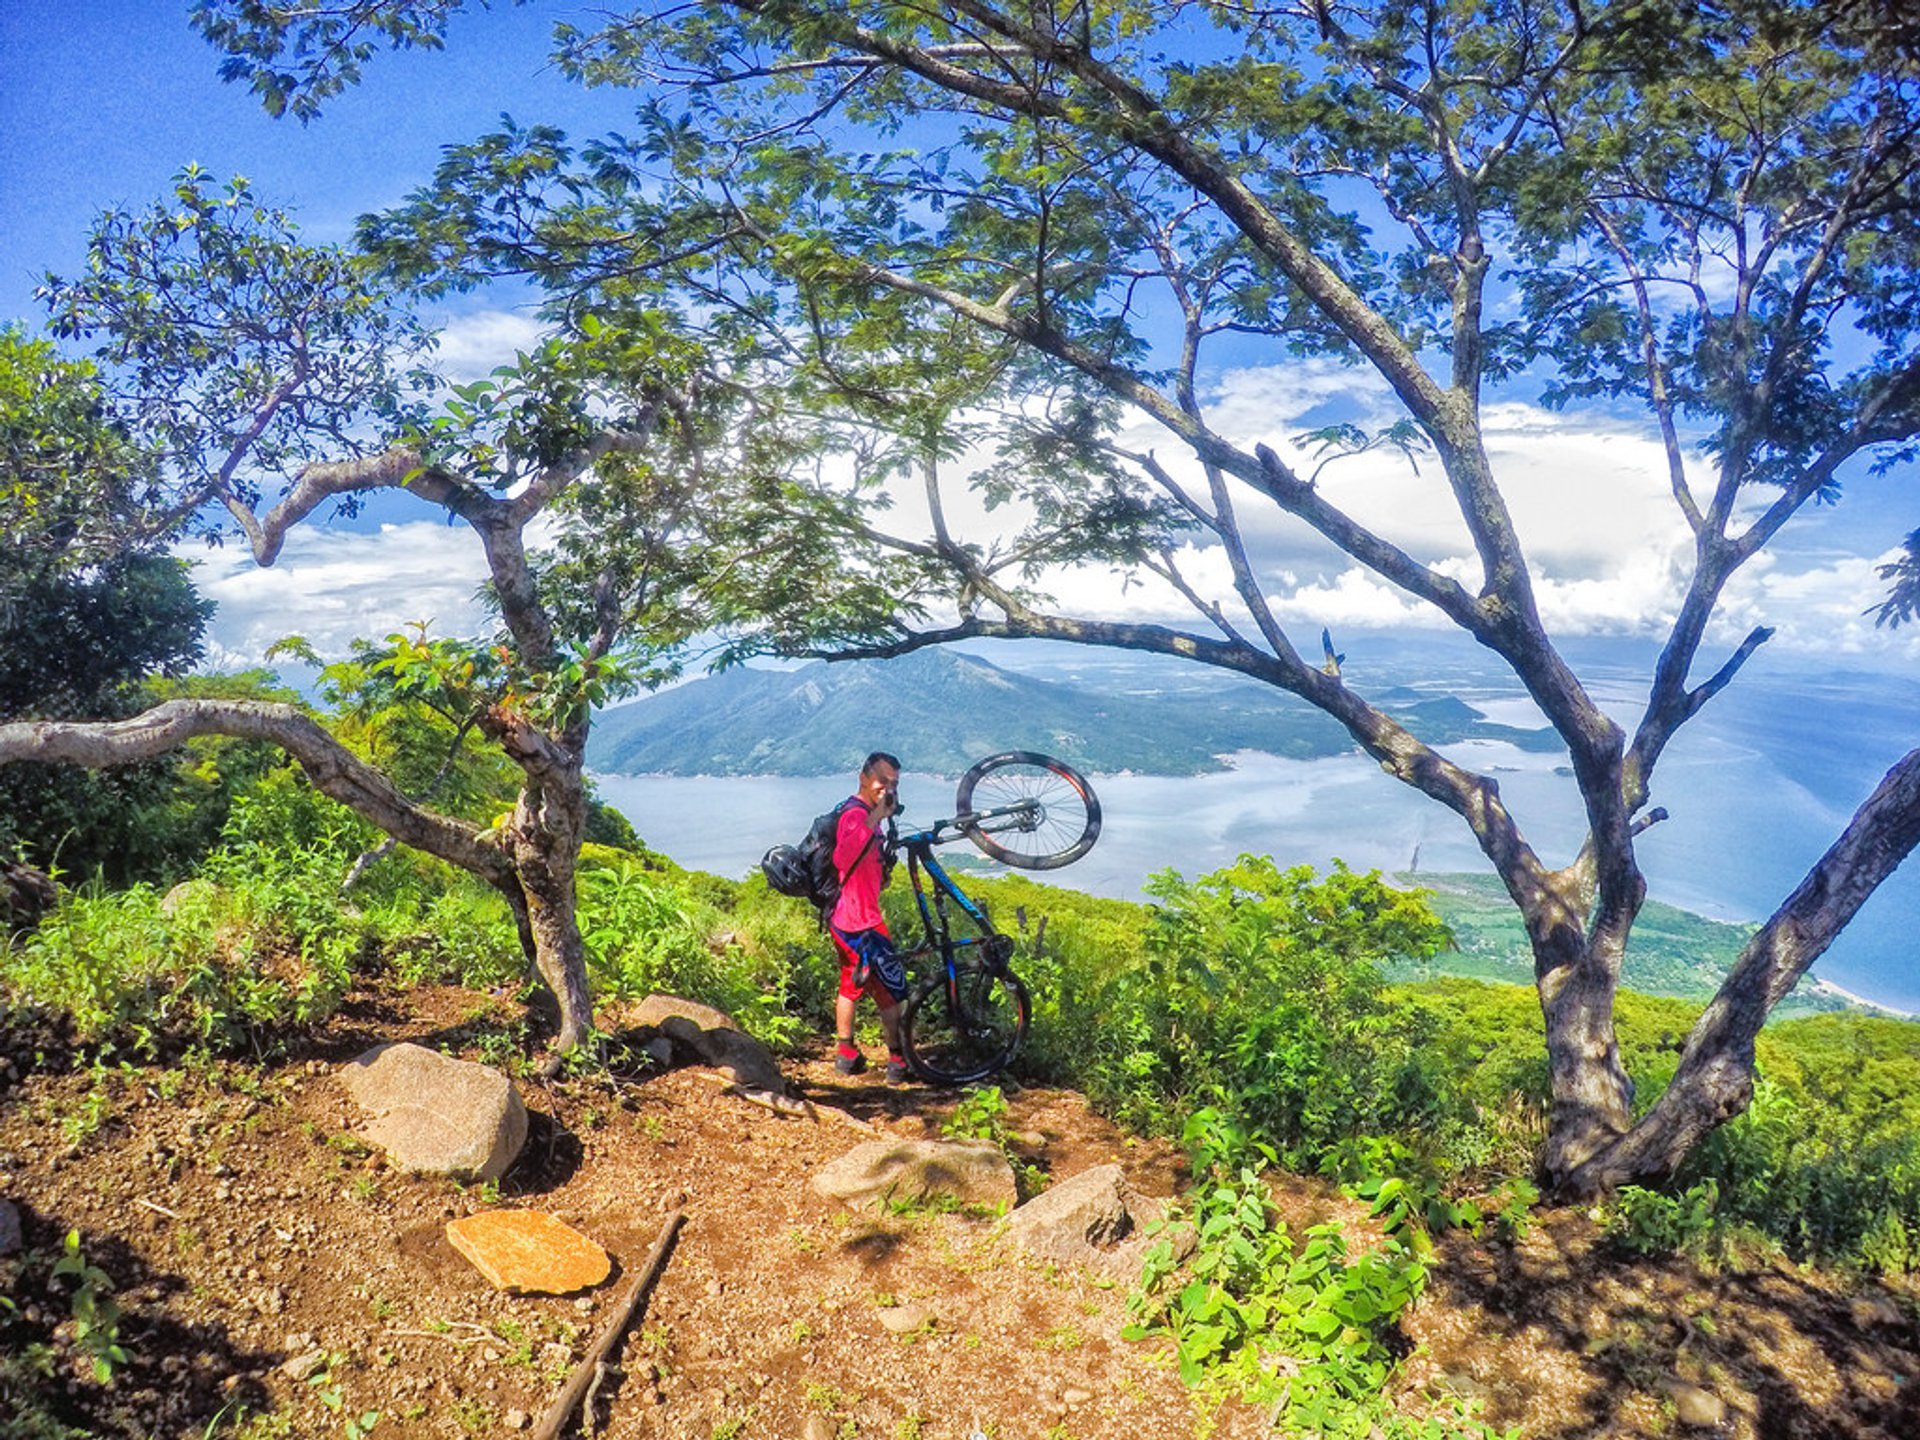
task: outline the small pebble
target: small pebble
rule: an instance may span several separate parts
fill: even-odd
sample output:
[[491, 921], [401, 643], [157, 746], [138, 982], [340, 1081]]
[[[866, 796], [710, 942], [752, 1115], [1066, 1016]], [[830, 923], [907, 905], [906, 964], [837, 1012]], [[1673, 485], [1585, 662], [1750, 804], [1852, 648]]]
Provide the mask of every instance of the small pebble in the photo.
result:
[[884, 1308], [878, 1311], [878, 1318], [885, 1329], [896, 1334], [905, 1334], [917, 1330], [931, 1322], [932, 1318], [931, 1312], [924, 1307], [916, 1305], [908, 1305]]
[[280, 1368], [282, 1373], [295, 1382], [304, 1382], [327, 1366], [327, 1357], [324, 1351], [316, 1348], [286, 1361]]

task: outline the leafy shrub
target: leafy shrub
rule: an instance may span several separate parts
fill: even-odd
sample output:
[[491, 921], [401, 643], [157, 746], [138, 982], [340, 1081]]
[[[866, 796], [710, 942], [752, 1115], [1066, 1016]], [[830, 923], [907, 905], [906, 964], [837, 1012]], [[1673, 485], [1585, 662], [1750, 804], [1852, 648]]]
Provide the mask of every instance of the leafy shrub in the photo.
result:
[[1418, 1422], [1392, 1414], [1385, 1395], [1395, 1363], [1397, 1319], [1424, 1289], [1428, 1272], [1421, 1255], [1391, 1235], [1380, 1248], [1354, 1256], [1339, 1224], [1309, 1228], [1301, 1247], [1271, 1210], [1263, 1177], [1276, 1152], [1220, 1111], [1203, 1107], [1190, 1118], [1184, 1132], [1195, 1179], [1188, 1201], [1196, 1243], [1183, 1275], [1175, 1270], [1172, 1243], [1164, 1238], [1154, 1247], [1130, 1307], [1138, 1319], [1125, 1333], [1135, 1340], [1162, 1333], [1174, 1340], [1181, 1376], [1191, 1385], [1218, 1384], [1257, 1403], [1272, 1404], [1283, 1433], [1333, 1437], [1386, 1435], [1485, 1436], [1491, 1432], [1459, 1411]]
[[1346, 1137], [1398, 1128], [1432, 1130], [1446, 1102], [1422, 1055], [1425, 1024], [1419, 1014], [1390, 1004], [1376, 962], [1392, 954], [1428, 955], [1446, 942], [1446, 932], [1420, 898], [1339, 866], [1322, 879], [1305, 867], [1283, 870], [1267, 859], [1243, 856], [1237, 864], [1190, 882], [1171, 870], [1155, 876], [1147, 886], [1158, 902], [1146, 912], [1131, 953], [1086, 955], [1062, 945], [1050, 976], [1029, 976], [1043, 996], [1056, 983], [1059, 1037], [1045, 1058], [1121, 1118], [1144, 1128], [1172, 1129], [1201, 1104], [1229, 1104], [1291, 1167], [1310, 1167], [1329, 1146]]
[[788, 1007], [789, 955], [742, 943], [716, 907], [696, 897], [682, 880], [671, 874], [650, 869], [639, 858], [623, 856], [580, 870], [578, 882], [582, 931], [595, 988], [604, 996], [638, 997], [661, 991], [708, 1003], [729, 1013], [747, 1032], [773, 1046], [791, 1046], [804, 1026]]
[[284, 890], [288, 914], [263, 925], [271, 909], [258, 889], [238, 895], [203, 882], [182, 893], [169, 910], [153, 887], [136, 886], [114, 894], [94, 887], [70, 893], [10, 960], [8, 987], [23, 1002], [67, 1013], [81, 1039], [128, 1038], [137, 1049], [150, 1051], [159, 1035], [169, 1034], [219, 1049], [267, 1052], [279, 1044], [278, 1028], [315, 1021], [330, 1013], [344, 992], [358, 938], [337, 928], [301, 928], [297, 885]]
[[1675, 1197], [1637, 1186], [1624, 1186], [1600, 1209], [1602, 1230], [1610, 1243], [1621, 1252], [1636, 1256], [1662, 1256], [1685, 1255], [1698, 1259], [1709, 1258], [1717, 1230], [1718, 1185], [1708, 1179]]

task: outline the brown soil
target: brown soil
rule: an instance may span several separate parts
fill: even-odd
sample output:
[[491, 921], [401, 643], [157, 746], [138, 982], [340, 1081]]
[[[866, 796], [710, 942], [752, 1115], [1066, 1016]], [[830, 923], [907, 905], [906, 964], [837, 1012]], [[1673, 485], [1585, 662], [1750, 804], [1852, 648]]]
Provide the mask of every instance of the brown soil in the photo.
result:
[[[1161, 1342], [1124, 1342], [1125, 1293], [1088, 1275], [1058, 1273], [1012, 1254], [989, 1216], [850, 1210], [813, 1195], [808, 1176], [863, 1138], [847, 1123], [789, 1118], [744, 1102], [697, 1068], [641, 1079], [522, 1080], [534, 1124], [526, 1152], [498, 1192], [394, 1174], [353, 1140], [354, 1115], [332, 1069], [377, 1041], [410, 1037], [467, 1053], [511, 1012], [462, 990], [363, 993], [288, 1061], [264, 1067], [112, 1069], [105, 1077], [47, 1062], [0, 1092], [0, 1192], [24, 1211], [29, 1258], [0, 1261], [0, 1281], [19, 1313], [0, 1312], [0, 1345], [52, 1340], [52, 1372], [38, 1398], [85, 1435], [166, 1437], [231, 1436], [247, 1414], [253, 1436], [341, 1437], [347, 1416], [382, 1411], [375, 1438], [509, 1436], [539, 1420], [673, 1208], [688, 1218], [594, 1405], [600, 1436], [935, 1440], [1263, 1435], [1264, 1416], [1186, 1392]], [[1680, 1434], [1672, 1387], [1692, 1383], [1722, 1400], [1727, 1436], [1920, 1437], [1920, 1349], [1910, 1297], [1859, 1290], [1786, 1266], [1723, 1276], [1609, 1258], [1581, 1212], [1553, 1211], [1512, 1249], [1456, 1236], [1442, 1247], [1432, 1288], [1407, 1321], [1406, 1404], [1442, 1388], [1482, 1400], [1488, 1420], [1538, 1438]], [[585, 1298], [497, 1295], [443, 1238], [445, 1221], [498, 1203], [551, 1210], [615, 1256], [614, 1277]], [[1148, 1194], [1178, 1189], [1178, 1158], [1165, 1146], [1125, 1137], [1072, 1093], [1031, 1087], [1012, 1095], [1011, 1126], [1056, 1179], [1116, 1158]], [[46, 1283], [46, 1259], [70, 1228], [116, 1285], [128, 1362], [102, 1387], [72, 1347], [67, 1281]], [[892, 1135], [936, 1135], [956, 1097], [866, 1076], [846, 1081], [819, 1058], [786, 1066], [799, 1091]], [[1292, 1180], [1277, 1198], [1295, 1226], [1356, 1209], [1323, 1186]], [[888, 1332], [879, 1309], [894, 1302], [924, 1306], [932, 1324], [906, 1336]], [[14, 1036], [0, 1086], [57, 1040]], [[303, 1380], [282, 1368], [305, 1357], [324, 1366]], [[0, 1436], [19, 1398], [0, 1394]]]

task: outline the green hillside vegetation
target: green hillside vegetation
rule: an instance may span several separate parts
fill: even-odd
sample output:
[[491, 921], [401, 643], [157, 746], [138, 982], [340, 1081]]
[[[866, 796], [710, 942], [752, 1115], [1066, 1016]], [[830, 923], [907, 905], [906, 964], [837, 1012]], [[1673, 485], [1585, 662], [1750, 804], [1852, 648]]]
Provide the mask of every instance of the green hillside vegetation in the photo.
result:
[[[1015, 966], [1032, 986], [1036, 1013], [1022, 1073], [1084, 1090], [1100, 1109], [1143, 1132], [1181, 1136], [1197, 1122], [1228, 1125], [1293, 1169], [1356, 1177], [1385, 1165], [1452, 1195], [1485, 1197], [1527, 1171], [1542, 1136], [1546, 1080], [1539, 1007], [1530, 987], [1465, 977], [1406, 978], [1450, 963], [1446, 912], [1457, 893], [1402, 890], [1339, 866], [1324, 876], [1249, 857], [1206, 877], [1155, 876], [1149, 904], [1104, 899], [1010, 875], [967, 880], [1018, 943]], [[373, 969], [488, 988], [525, 982], [510, 917], [496, 896], [441, 863], [403, 851], [372, 869], [348, 907], [337, 899], [339, 879], [374, 833], [282, 771], [234, 802], [220, 845], [183, 888], [83, 886], [4, 953], [0, 1016], [16, 1027], [35, 1014], [60, 1017], [86, 1046], [269, 1057], [305, 1024], [333, 1011], [358, 974]], [[1688, 1243], [1748, 1241], [1804, 1258], [1898, 1271], [1920, 1265], [1920, 1024], [1845, 1012], [1776, 1023], [1762, 1037], [1756, 1105], [1701, 1149], [1676, 1188], [1712, 1186], [1714, 1225]], [[579, 884], [592, 972], [602, 1004], [663, 989], [716, 1003], [777, 1048], [829, 1030], [834, 973], [810, 910], [763, 885], [686, 871], [647, 850], [590, 845]], [[1687, 999], [1627, 993], [1620, 1009], [1620, 1042], [1643, 1106], [1665, 1085], [1700, 1005]], [[910, 894], [897, 882], [886, 898], [896, 927], [909, 929]]]
[[[1275, 1406], [1282, 1432], [1488, 1440], [1495, 1434], [1457, 1401], [1418, 1423], [1394, 1413], [1387, 1398], [1404, 1347], [1397, 1321], [1429, 1282], [1436, 1232], [1467, 1226], [1494, 1244], [1523, 1232], [1538, 1194], [1529, 1177], [1545, 1136], [1547, 1079], [1539, 1005], [1530, 987], [1459, 976], [1395, 980], [1451, 962], [1438, 896], [1336, 866], [1325, 876], [1250, 856], [1209, 875], [1158, 874], [1145, 904], [1098, 898], [1010, 874], [966, 879], [1016, 942], [1014, 964], [1034, 995], [1033, 1029], [1013, 1078], [1079, 1088], [1099, 1111], [1139, 1133], [1179, 1139], [1191, 1157], [1187, 1207], [1204, 1238], [1190, 1265], [1213, 1285], [1172, 1281], [1169, 1250], [1156, 1251], [1134, 1289], [1135, 1335], [1170, 1337], [1189, 1382]], [[377, 835], [282, 767], [256, 777], [231, 801], [219, 842], [182, 885], [80, 886], [37, 926], [0, 948], [0, 1034], [19, 1064], [72, 1065], [95, 1076], [93, 1096], [63, 1122], [69, 1144], [82, 1144], [112, 1118], [120, 1061], [271, 1063], [369, 977], [533, 993], [504, 901], [464, 872], [404, 850], [372, 866], [345, 904], [339, 882]], [[1668, 1192], [1627, 1189], [1598, 1213], [1609, 1242], [1627, 1254], [1683, 1253], [1710, 1267], [1778, 1257], [1890, 1274], [1920, 1270], [1920, 1025], [1856, 1014], [1820, 1014], [1772, 1026], [1761, 1036], [1755, 1104], [1700, 1147]], [[620, 1001], [666, 991], [716, 1005], [779, 1051], [830, 1035], [837, 970], [810, 908], [765, 886], [683, 870], [607, 820], [602, 831], [626, 843], [588, 845], [577, 883], [590, 972], [609, 1035], [575, 1064], [644, 1067], [617, 1031]], [[1644, 1107], [1670, 1079], [1698, 1003], [1625, 992], [1618, 1010], [1622, 1055]], [[1340, 1224], [1320, 1224], [1296, 1239], [1261, 1198], [1270, 1166], [1327, 1176], [1372, 1209], [1385, 1240], [1351, 1248]], [[526, 1069], [540, 1049], [528, 1011], [484, 1038], [484, 1059]], [[911, 932], [911, 893], [897, 882], [885, 898], [897, 935]], [[1291, 1357], [1290, 1386], [1275, 1385], [1277, 1356]]]
[[[1396, 875], [1396, 883], [1418, 885], [1428, 890], [1432, 906], [1450, 928], [1456, 945], [1423, 968], [1432, 972], [1532, 987], [1532, 958], [1522, 921], [1496, 876], [1468, 874]], [[1704, 1002], [1712, 997], [1754, 927], [1717, 921], [1656, 901], [1646, 903], [1630, 938], [1623, 974], [1625, 986], [1644, 995], [1677, 997]], [[1858, 1009], [1838, 994], [1815, 989], [1809, 981], [1779, 1005], [1771, 1016], [1773, 1023], [1792, 1016]], [[1388, 972], [1396, 978], [1408, 978], [1414, 971], [1406, 964], [1393, 964]]]
[[[1547, 1079], [1539, 1005], [1527, 979], [1491, 880], [1439, 876], [1424, 890], [1337, 866], [1324, 875], [1250, 856], [1211, 874], [1153, 876], [1147, 904], [1105, 899], [968, 863], [981, 858], [956, 848], [954, 865], [1016, 943], [1014, 965], [1033, 993], [1032, 1031], [1013, 1078], [1074, 1088], [1125, 1128], [1181, 1142], [1191, 1158], [1187, 1210], [1205, 1238], [1191, 1266], [1219, 1278], [1197, 1289], [1151, 1258], [1133, 1293], [1138, 1334], [1170, 1337], [1190, 1382], [1278, 1407], [1283, 1431], [1485, 1440], [1494, 1433], [1454, 1401], [1416, 1423], [1387, 1403], [1403, 1346], [1398, 1320], [1429, 1282], [1436, 1232], [1466, 1226], [1496, 1242], [1525, 1230], [1538, 1193], [1529, 1179], [1546, 1134]], [[83, 1144], [113, 1118], [116, 1067], [125, 1062], [274, 1064], [368, 980], [447, 983], [538, 1000], [505, 901], [470, 875], [407, 849], [365, 866], [379, 832], [309, 787], [294, 766], [240, 748], [200, 743], [178, 770], [183, 805], [164, 801], [139, 817], [178, 859], [148, 883], [80, 882], [41, 923], [0, 947], [0, 1040], [20, 1061], [92, 1074], [90, 1098], [61, 1122], [69, 1144]], [[1626, 1253], [1681, 1252], [1713, 1266], [1776, 1256], [1894, 1274], [1920, 1268], [1920, 1024], [1828, 1013], [1772, 1026], [1762, 1036], [1754, 1107], [1709, 1138], [1666, 1192], [1627, 1189], [1599, 1212], [1609, 1241]], [[830, 1035], [837, 969], [810, 908], [765, 886], [686, 870], [646, 847], [621, 815], [600, 806], [578, 876], [580, 920], [599, 1014], [610, 1032], [574, 1063], [631, 1071], [647, 1064], [618, 1031], [623, 1002], [666, 991], [718, 1006], [776, 1050], [793, 1051]], [[1708, 973], [1737, 947], [1742, 931], [1655, 908], [1629, 975], [1640, 984], [1691, 987], [1695, 998], [1622, 995], [1619, 1042], [1643, 1107], [1671, 1078]], [[400, 703], [319, 716], [343, 741], [480, 822], [509, 805], [513, 777], [441, 717]], [[1295, 1238], [1260, 1199], [1273, 1166], [1328, 1177], [1371, 1209], [1386, 1237], [1360, 1246], [1332, 1223]], [[530, 1070], [541, 1049], [538, 1002], [482, 1039], [487, 1061]], [[913, 931], [911, 893], [897, 882], [885, 898], [896, 935]], [[1278, 1356], [1297, 1364], [1290, 1387], [1276, 1387]], [[966, 683], [999, 685], [986, 666]]]
[[[1184, 775], [1221, 769], [1220, 755], [1251, 749], [1296, 759], [1322, 758], [1354, 749], [1348, 734], [1326, 715], [1265, 686], [1221, 678], [1205, 690], [1156, 695], [1117, 694], [1018, 674], [966, 654], [940, 648], [879, 662], [818, 663], [791, 670], [732, 669], [600, 714], [588, 749], [589, 765], [606, 774], [822, 775], [852, 771], [875, 745], [909, 757], [918, 771], [957, 775], [981, 755], [1011, 748], [1041, 749], [1089, 771]], [[1504, 740], [1534, 751], [1560, 748], [1552, 732], [1495, 725], [1459, 699], [1395, 689], [1385, 697], [1385, 708], [1429, 743], [1444, 744], [1468, 738]]]

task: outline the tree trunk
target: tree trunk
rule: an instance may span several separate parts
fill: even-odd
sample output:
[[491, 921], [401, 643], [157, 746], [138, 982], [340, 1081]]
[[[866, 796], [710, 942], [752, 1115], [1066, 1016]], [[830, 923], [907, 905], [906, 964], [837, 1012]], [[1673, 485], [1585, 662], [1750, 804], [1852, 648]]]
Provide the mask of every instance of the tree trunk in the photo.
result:
[[525, 897], [526, 924], [533, 941], [535, 966], [558, 1004], [560, 1027], [551, 1048], [562, 1055], [587, 1041], [593, 1020], [584, 946], [577, 919], [576, 864], [584, 839], [587, 808], [584, 780], [577, 765], [549, 772], [522, 791], [512, 822], [514, 869]]
[[1537, 926], [1530, 915], [1538, 988], [1545, 1023], [1551, 1098], [1548, 1138], [1539, 1167], [1549, 1186], [1557, 1188], [1561, 1178], [1625, 1134], [1631, 1123], [1633, 1087], [1620, 1059], [1613, 1017], [1619, 962], [1582, 931], [1574, 911], [1555, 890], [1557, 923]]
[[570, 873], [563, 883], [546, 874], [522, 877], [527, 901], [527, 915], [535, 946], [534, 960], [542, 980], [557, 999], [561, 1025], [552, 1043], [556, 1053], [567, 1053], [585, 1042], [592, 1028], [592, 1006], [586, 973], [584, 945], [578, 924], [573, 881]]
[[1728, 977], [1692, 1031], [1671, 1084], [1640, 1122], [1608, 1144], [1583, 1157], [1568, 1152], [1573, 1165], [1554, 1174], [1557, 1191], [1571, 1197], [1592, 1196], [1626, 1184], [1668, 1178], [1707, 1132], [1742, 1113], [1752, 1098], [1755, 1037], [1770, 1012], [1793, 988], [1874, 891], [1920, 843], [1920, 750], [1913, 750], [1895, 765], [1857, 812], [1845, 831], [1743, 950]]

